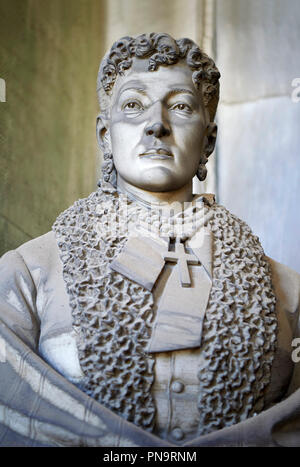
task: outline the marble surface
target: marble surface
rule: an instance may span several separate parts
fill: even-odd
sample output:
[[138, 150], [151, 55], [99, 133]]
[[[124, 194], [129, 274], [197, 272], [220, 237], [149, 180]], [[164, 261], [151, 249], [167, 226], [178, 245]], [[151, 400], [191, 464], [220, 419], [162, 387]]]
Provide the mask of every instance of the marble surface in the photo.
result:
[[292, 82], [300, 73], [299, 65], [300, 53], [296, 45], [299, 41], [300, 3], [294, 0], [287, 2], [282, 0], [262, 1], [229, 0], [225, 2], [217, 1], [217, 64], [222, 74], [221, 83], [221, 97], [217, 116], [219, 129], [217, 145], [217, 167], [218, 201], [247, 222], [259, 237], [267, 254], [294, 269], [300, 272], [299, 235], [300, 174], [299, 155], [299, 132], [300, 104], [292, 100], [293, 87]]
[[292, 80], [300, 75], [299, 68], [299, 40], [300, 6], [298, 0], [250, 0], [217, 0], [216, 34], [217, 40], [217, 64], [222, 73], [221, 100], [230, 103], [253, 100], [262, 97], [285, 95], [291, 95], [291, 84]]

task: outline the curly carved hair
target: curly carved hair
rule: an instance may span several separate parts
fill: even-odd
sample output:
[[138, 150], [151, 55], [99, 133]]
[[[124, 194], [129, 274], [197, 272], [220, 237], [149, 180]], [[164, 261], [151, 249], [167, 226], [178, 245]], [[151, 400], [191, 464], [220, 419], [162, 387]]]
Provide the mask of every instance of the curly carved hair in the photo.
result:
[[[176, 40], [166, 33], [152, 33], [148, 34], [143, 34], [136, 37], [130, 37], [126, 36], [115, 42], [111, 48], [104, 57], [100, 64], [97, 81], [97, 90], [101, 112], [104, 113], [109, 113], [110, 109], [110, 100], [116, 80], [118, 75], [124, 75], [124, 72], [130, 68], [133, 62], [133, 58], [144, 59], [149, 59], [148, 66], [149, 72], [157, 70], [161, 65], [166, 66], [175, 64], [180, 60], [185, 60], [192, 72], [192, 79], [195, 86], [198, 90], [202, 85], [202, 91], [204, 104], [208, 111], [211, 121], [214, 120], [219, 98], [219, 83], [220, 73], [213, 60], [204, 53], [191, 39], [185, 38]], [[102, 168], [104, 180], [113, 182], [112, 178], [114, 170], [112, 156], [108, 154], [104, 154], [104, 163]], [[200, 163], [198, 178], [204, 180], [206, 176], [206, 170], [205, 165], [208, 159], [204, 155]]]

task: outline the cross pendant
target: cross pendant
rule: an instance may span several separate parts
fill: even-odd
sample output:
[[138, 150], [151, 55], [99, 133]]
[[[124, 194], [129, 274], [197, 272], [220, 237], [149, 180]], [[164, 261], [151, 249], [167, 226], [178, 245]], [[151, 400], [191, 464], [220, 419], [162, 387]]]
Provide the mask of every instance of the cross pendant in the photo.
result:
[[165, 261], [174, 262], [178, 264], [179, 270], [179, 275], [182, 288], [183, 287], [191, 287], [191, 282], [188, 264], [199, 264], [200, 262], [197, 257], [193, 254], [186, 253], [185, 250], [184, 244], [179, 241], [181, 240], [176, 240], [175, 247], [175, 252], [168, 251], [163, 257]]

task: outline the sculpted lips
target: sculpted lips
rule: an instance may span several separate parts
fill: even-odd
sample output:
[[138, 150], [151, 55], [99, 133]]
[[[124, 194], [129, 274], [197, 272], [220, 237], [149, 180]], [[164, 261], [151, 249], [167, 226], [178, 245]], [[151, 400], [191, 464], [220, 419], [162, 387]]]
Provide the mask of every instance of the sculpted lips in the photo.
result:
[[170, 159], [174, 157], [172, 153], [168, 149], [160, 147], [158, 148], [151, 148], [145, 151], [138, 156], [142, 157], [156, 159]]

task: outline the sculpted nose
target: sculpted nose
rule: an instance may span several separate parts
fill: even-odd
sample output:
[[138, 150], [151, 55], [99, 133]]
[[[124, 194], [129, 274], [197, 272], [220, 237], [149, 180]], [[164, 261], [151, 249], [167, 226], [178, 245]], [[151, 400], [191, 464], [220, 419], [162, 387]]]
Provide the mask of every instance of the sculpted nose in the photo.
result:
[[146, 127], [145, 131], [147, 136], [155, 136], [156, 138], [160, 138], [164, 136], [169, 136], [170, 134], [170, 129], [162, 122], [157, 122], [153, 124]]
[[168, 120], [168, 116], [164, 113], [166, 112], [162, 103], [163, 102], [157, 101], [151, 106], [148, 124], [145, 129], [145, 133], [147, 136], [151, 136], [156, 138], [160, 138], [165, 136], [169, 136], [171, 132]]

